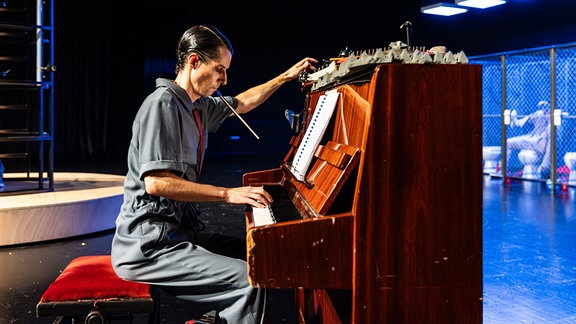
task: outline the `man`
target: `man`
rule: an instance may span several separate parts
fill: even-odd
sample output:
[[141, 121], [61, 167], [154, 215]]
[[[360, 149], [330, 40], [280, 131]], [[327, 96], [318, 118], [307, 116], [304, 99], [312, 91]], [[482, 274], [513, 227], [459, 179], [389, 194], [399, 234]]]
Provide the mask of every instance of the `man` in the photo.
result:
[[507, 140], [508, 156], [512, 150], [521, 150], [525, 149], [534, 150], [539, 156], [541, 162], [538, 168], [538, 173], [542, 178], [549, 174], [550, 162], [550, 115], [550, 104], [546, 101], [538, 101], [537, 108], [533, 113], [518, 119], [516, 110], [511, 111], [511, 120], [510, 127], [522, 127], [529, 123], [534, 126], [530, 131], [523, 135], [512, 137]]
[[266, 316], [266, 291], [253, 287], [248, 282], [246, 261], [239, 259], [246, 254], [243, 240], [216, 236], [205, 237], [200, 233], [203, 228], [197, 203], [222, 201], [233, 204], [246, 204], [261, 208], [272, 203], [272, 197], [261, 187], [247, 187], [227, 188], [200, 183], [199, 179], [204, 151], [208, 143], [208, 133], [216, 131], [231, 112], [223, 100], [227, 100], [239, 114], [248, 112], [260, 105], [284, 84], [297, 78], [302, 71], [315, 70], [316, 59], [304, 58], [279, 76], [239, 94], [235, 97], [211, 97], [213, 93], [228, 81], [226, 71], [230, 67], [233, 51], [231, 43], [218, 29], [208, 25], [190, 27], [181, 37], [176, 52], [176, 80], [157, 79], [157, 89], [144, 100], [134, 120], [132, 137], [128, 153], [128, 171], [125, 181], [124, 202], [116, 222], [116, 231], [112, 244], [112, 261], [116, 273], [124, 279], [152, 284], [181, 299], [211, 307], [218, 312], [217, 320], [223, 323], [264, 323]]

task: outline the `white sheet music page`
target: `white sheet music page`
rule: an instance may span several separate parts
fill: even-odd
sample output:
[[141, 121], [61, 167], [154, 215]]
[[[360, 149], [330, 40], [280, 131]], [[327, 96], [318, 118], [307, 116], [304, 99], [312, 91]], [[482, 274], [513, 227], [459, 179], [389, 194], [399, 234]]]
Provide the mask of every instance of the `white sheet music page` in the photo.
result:
[[328, 91], [319, 98], [313, 115], [306, 130], [306, 132], [298, 148], [290, 169], [294, 176], [300, 181], [304, 181], [315, 151], [323, 136], [330, 121], [340, 94], [335, 90]]

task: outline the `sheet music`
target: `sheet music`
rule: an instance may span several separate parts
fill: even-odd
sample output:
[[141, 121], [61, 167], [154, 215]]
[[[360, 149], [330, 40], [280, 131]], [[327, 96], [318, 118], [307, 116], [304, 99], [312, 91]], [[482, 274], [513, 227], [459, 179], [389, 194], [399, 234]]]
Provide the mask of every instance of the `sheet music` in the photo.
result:
[[318, 101], [312, 117], [296, 153], [290, 169], [294, 176], [300, 181], [304, 181], [315, 151], [327, 128], [339, 97], [337, 90], [331, 90], [320, 97]]

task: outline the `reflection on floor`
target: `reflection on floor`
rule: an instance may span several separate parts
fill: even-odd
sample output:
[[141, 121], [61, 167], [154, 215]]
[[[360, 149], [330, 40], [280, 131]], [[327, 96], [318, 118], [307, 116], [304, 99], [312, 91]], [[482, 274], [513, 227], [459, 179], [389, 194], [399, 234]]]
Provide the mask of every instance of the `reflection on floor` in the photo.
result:
[[[486, 177], [484, 184], [483, 232], [484, 236], [484, 306], [483, 313], [484, 323], [576, 323], [576, 205], [576, 189], [572, 187], [552, 191], [545, 183], [515, 180], [508, 184], [498, 179]], [[35, 306], [44, 290], [70, 260], [81, 255], [109, 253], [112, 232], [105, 231], [93, 235], [64, 240], [0, 248], [0, 324], [52, 323], [50, 318], [35, 318]], [[203, 174], [205, 180], [216, 184], [233, 186], [240, 185], [242, 173], [264, 169], [279, 166], [279, 159], [268, 157], [249, 158], [211, 157]], [[208, 230], [223, 232], [244, 237], [245, 224], [243, 207], [214, 203], [203, 205]], [[291, 290], [272, 290], [271, 295], [271, 323], [294, 323]], [[162, 323], [181, 323], [198, 315], [186, 307], [185, 303], [167, 296], [161, 296]], [[147, 323], [145, 316], [136, 316], [134, 323]]]
[[485, 184], [483, 213], [484, 251], [484, 323], [576, 323], [576, 189], [573, 187], [563, 188], [557, 186], [553, 192], [545, 183], [518, 180], [507, 184], [488, 178]]

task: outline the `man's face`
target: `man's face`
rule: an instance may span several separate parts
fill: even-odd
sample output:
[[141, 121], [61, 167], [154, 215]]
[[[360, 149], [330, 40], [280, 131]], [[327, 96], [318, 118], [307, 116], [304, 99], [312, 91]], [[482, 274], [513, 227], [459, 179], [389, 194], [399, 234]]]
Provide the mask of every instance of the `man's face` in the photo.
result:
[[225, 85], [227, 82], [227, 71], [231, 64], [232, 54], [224, 47], [219, 47], [220, 56], [217, 59], [209, 60], [203, 62], [199, 62], [198, 66], [192, 69], [190, 78], [195, 90], [200, 96], [205, 97], [212, 95], [221, 85]]

